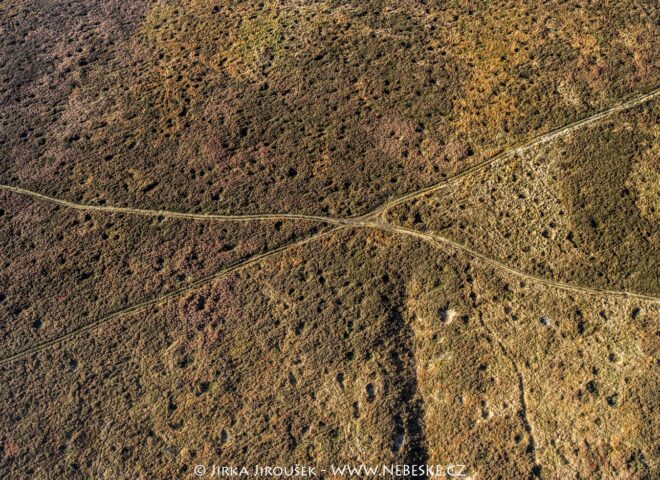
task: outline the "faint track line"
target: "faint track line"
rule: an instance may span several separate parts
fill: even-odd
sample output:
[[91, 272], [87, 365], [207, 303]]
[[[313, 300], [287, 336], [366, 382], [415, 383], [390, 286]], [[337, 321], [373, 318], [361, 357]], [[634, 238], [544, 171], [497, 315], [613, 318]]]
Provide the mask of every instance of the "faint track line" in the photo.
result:
[[199, 279], [183, 287], [171, 291], [163, 295], [123, 308], [89, 323], [83, 325], [71, 331], [0, 359], [0, 367], [4, 366], [25, 357], [61, 343], [94, 329], [99, 326], [125, 315], [137, 312], [171, 298], [198, 288], [238, 270], [257, 263], [267, 258], [332, 234], [345, 227], [338, 226], [324, 232], [316, 234], [296, 242], [282, 246], [252, 257], [244, 261]]
[[542, 466], [538, 457], [539, 444], [534, 433], [534, 428], [530, 419], [529, 404], [526, 385], [524, 376], [514, 356], [510, 351], [496, 332], [490, 328], [484, 320], [482, 315], [479, 315], [479, 319], [482, 326], [494, 339], [503, 355], [510, 363], [514, 371], [517, 381], [520, 408], [518, 414], [524, 429], [528, 436], [528, 446], [530, 450], [530, 455], [533, 462], [531, 478], [540, 477], [540, 474]]
[[516, 270], [459, 243], [438, 235], [424, 233], [387, 223], [381, 222], [347, 221], [349, 223], [340, 225], [297, 242], [279, 247], [270, 251], [252, 257], [245, 261], [195, 281], [190, 284], [149, 300], [135, 304], [119, 310], [99, 319], [84, 325], [72, 331], [10, 355], [0, 360], [0, 367], [68, 340], [108, 322], [127, 314], [133, 313], [171, 298], [195, 289], [242, 268], [256, 263], [266, 258], [329, 235], [349, 226], [376, 229], [396, 234], [404, 235], [420, 239], [434, 244], [441, 243], [451, 246], [481, 260], [492, 267], [523, 278], [558, 289], [593, 295], [633, 298], [656, 303], [660, 302], [660, 298], [623, 291], [602, 290], [568, 284], [538, 277]]

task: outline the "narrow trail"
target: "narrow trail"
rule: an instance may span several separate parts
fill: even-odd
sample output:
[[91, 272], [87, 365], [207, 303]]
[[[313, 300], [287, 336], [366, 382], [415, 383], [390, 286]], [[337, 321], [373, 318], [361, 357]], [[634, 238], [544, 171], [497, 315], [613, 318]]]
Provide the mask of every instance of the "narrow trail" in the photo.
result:
[[345, 227], [339, 226], [326, 231], [254, 256], [246, 260], [199, 279], [183, 287], [171, 291], [163, 295], [126, 307], [58, 336], [0, 359], [0, 368], [17, 360], [59, 344], [94, 329], [99, 326], [125, 315], [143, 310], [171, 298], [196, 289], [238, 270], [255, 264], [265, 259], [329, 235]]
[[315, 221], [337, 225], [347, 224], [345, 220], [330, 217], [300, 214], [277, 213], [225, 215], [221, 214], [201, 214], [181, 212], [166, 210], [156, 210], [114, 206], [81, 204], [53, 197], [20, 187], [0, 184], [0, 190], [3, 190], [20, 194], [39, 200], [67, 207], [72, 209], [88, 211], [98, 211], [110, 213], [121, 213], [145, 216], [173, 218], [200, 220], [233, 221], [286, 220], [302, 220]]
[[383, 213], [395, 206], [422, 195], [442, 188], [472, 173], [498, 161], [511, 157], [518, 153], [550, 141], [585, 125], [595, 122], [612, 114], [644, 103], [660, 95], [660, 87], [648, 93], [628, 100], [608, 109], [537, 137], [524, 145], [509, 148], [496, 156], [477, 164], [446, 180], [389, 200], [363, 215], [344, 218], [299, 214], [275, 213], [236, 215], [202, 214], [122, 207], [79, 204], [49, 196], [23, 188], [0, 184], [0, 189], [78, 210], [96, 211], [200, 220], [245, 221], [274, 220], [296, 220], [315, 221], [335, 226], [326, 231], [252, 257], [242, 262], [199, 279], [185, 286], [162, 295], [124, 308], [61, 335], [0, 359], [0, 367], [73, 338], [121, 316], [139, 311], [173, 297], [198, 288], [228, 274], [272, 256], [332, 234], [345, 227], [377, 229], [391, 233], [417, 238], [435, 245], [444, 244], [468, 254], [497, 269], [522, 278], [557, 289], [592, 295], [632, 298], [660, 304], [660, 298], [624, 291], [603, 290], [568, 284], [539, 277], [517, 270], [455, 241], [439, 235], [421, 232], [390, 223], [383, 219]]
[[372, 227], [398, 234], [414, 237], [432, 243], [441, 243], [466, 253], [501, 271], [523, 278], [527, 280], [554, 288], [562, 290], [591, 295], [616, 297], [623, 298], [635, 299], [653, 303], [660, 303], [660, 298], [652, 296], [632, 292], [591, 288], [547, 279], [529, 274], [506, 265], [466, 246], [460, 243], [439, 235], [421, 232], [396, 225], [382, 222], [376, 222], [374, 223], [363, 223], [363, 225]]

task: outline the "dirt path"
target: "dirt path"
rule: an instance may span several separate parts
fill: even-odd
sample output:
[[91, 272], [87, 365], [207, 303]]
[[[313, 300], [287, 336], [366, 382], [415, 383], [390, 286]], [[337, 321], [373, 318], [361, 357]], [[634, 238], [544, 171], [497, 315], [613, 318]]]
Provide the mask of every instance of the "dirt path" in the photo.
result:
[[201, 214], [171, 211], [167, 210], [155, 210], [126, 207], [121, 207], [106, 205], [97, 205], [81, 204], [49, 196], [30, 190], [14, 186], [0, 184], [0, 190], [9, 191], [30, 197], [39, 200], [67, 207], [72, 209], [88, 211], [97, 211], [109, 213], [122, 213], [146, 216], [201, 220], [232, 221], [279, 220], [307, 220], [339, 225], [345, 224], [345, 220], [322, 216], [299, 214], [277, 213], [225, 215], [221, 214]]
[[370, 226], [397, 234], [407, 235], [413, 237], [435, 244], [441, 243], [462, 251], [472, 256], [497, 269], [528, 280], [537, 283], [562, 290], [591, 295], [608, 296], [623, 298], [630, 298], [653, 303], [660, 303], [660, 298], [626, 291], [604, 290], [570, 284], [552, 280], [528, 274], [510, 267], [462, 244], [442, 236], [435, 234], [425, 233], [399, 226], [383, 222], [376, 222], [371, 224], [365, 224], [365, 226]]
[[15, 353], [0, 359], [0, 367], [73, 338], [121, 316], [139, 311], [168, 299], [198, 288], [226, 275], [277, 254], [285, 252], [291, 249], [330, 235], [341, 229], [351, 226], [358, 228], [372, 228], [396, 234], [417, 238], [435, 245], [444, 244], [468, 254], [495, 268], [537, 283], [563, 290], [592, 295], [611, 296], [623, 298], [632, 298], [654, 303], [660, 303], [660, 298], [624, 291], [601, 290], [587, 287], [577, 286], [530, 275], [507, 266], [461, 244], [441, 236], [420, 232], [384, 222], [375, 222], [348, 220], [347, 223], [291, 244], [282, 246], [250, 258], [242, 262], [205, 277], [199, 279], [183, 287], [154, 298], [132, 305], [103, 317], [64, 334]]

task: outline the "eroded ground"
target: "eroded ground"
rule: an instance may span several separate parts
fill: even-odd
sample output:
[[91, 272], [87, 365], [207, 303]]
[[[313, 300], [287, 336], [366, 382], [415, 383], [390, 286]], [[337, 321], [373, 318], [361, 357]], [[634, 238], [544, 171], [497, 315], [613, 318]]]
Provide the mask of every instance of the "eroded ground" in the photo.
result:
[[660, 293], [660, 261], [657, 252], [660, 247], [660, 233], [657, 227], [660, 216], [658, 165], [660, 146], [658, 134], [659, 113], [657, 100], [612, 116], [608, 120], [585, 126], [570, 136], [517, 153], [506, 161], [496, 162], [481, 170], [425, 195], [413, 199], [389, 211], [392, 220], [414, 229], [441, 234], [520, 270], [546, 278], [612, 289], [621, 289], [653, 294]]
[[27, 0], [0, 4], [0, 263], [0, 474], [5, 478], [195, 478], [194, 465], [464, 464], [469, 478], [648, 479], [657, 477], [658, 429], [660, 180], [658, 170], [658, 11], [652, 2], [229, 1], [187, 0], [144, 2]]

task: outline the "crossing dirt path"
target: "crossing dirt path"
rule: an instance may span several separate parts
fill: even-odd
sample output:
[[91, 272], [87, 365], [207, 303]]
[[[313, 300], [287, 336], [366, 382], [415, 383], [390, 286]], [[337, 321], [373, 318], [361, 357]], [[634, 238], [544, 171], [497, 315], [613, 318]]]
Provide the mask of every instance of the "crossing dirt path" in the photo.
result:
[[440, 189], [491, 164], [511, 158], [517, 154], [548, 142], [616, 113], [642, 104], [660, 96], [660, 87], [650, 92], [627, 100], [607, 109], [535, 138], [524, 144], [509, 148], [497, 155], [473, 166], [448, 179], [389, 200], [364, 215], [342, 218], [291, 213], [238, 214], [233, 215], [193, 213], [102, 205], [81, 204], [53, 197], [13, 185], [0, 185], [0, 189], [69, 208], [80, 210], [209, 221], [299, 220], [319, 222], [335, 226], [329, 230], [255, 256], [195, 281], [185, 286], [157, 297], [134, 304], [88, 323], [62, 335], [0, 358], [0, 367], [68, 340], [124, 315], [139, 311], [178, 295], [191, 291], [238, 270], [289, 250], [328, 236], [346, 227], [379, 229], [396, 235], [403, 235], [416, 238], [434, 245], [445, 245], [465, 253], [496, 269], [552, 288], [584, 294], [629, 298], [652, 303], [660, 303], [660, 298], [627, 291], [604, 290], [555, 281], [532, 275], [510, 267], [467, 246], [440, 235], [421, 232], [388, 222], [384, 218], [384, 213], [391, 208], [417, 197]]

